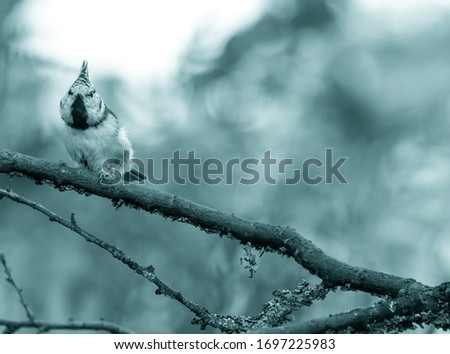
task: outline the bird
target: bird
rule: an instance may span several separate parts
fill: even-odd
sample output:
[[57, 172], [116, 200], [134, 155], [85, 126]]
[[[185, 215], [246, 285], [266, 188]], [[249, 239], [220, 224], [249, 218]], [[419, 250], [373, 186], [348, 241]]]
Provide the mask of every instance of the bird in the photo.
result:
[[60, 115], [65, 124], [63, 139], [67, 150], [72, 160], [76, 162], [80, 167], [94, 173], [103, 181], [116, 183], [122, 180], [129, 182], [137, 181], [141, 182], [146, 179], [145, 174], [130, 166], [133, 159], [133, 149], [124, 127], [120, 125], [117, 116], [110, 110], [96, 90], [89, 77], [88, 62], [84, 60], [77, 78], [60, 101]]

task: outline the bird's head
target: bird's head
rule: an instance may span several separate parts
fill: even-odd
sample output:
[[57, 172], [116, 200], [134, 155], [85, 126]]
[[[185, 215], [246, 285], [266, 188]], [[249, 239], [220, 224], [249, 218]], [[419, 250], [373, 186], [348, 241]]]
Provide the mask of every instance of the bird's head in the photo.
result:
[[96, 91], [89, 78], [88, 67], [88, 62], [84, 60], [78, 77], [64, 96], [60, 102], [60, 113], [63, 120], [70, 126], [76, 129], [84, 130], [90, 127], [95, 126], [102, 120], [105, 112], [105, 105], [101, 97]]

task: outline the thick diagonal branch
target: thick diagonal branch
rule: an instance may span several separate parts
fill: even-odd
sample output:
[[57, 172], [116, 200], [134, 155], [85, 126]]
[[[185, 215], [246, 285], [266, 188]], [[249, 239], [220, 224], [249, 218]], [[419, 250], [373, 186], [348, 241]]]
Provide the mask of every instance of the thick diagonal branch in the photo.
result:
[[311, 273], [321, 278], [326, 285], [333, 286], [346, 286], [352, 289], [379, 295], [396, 296], [400, 290], [416, 282], [415, 281], [359, 267], [350, 266], [327, 255], [310, 241], [301, 236], [294, 228], [278, 226], [249, 220], [201, 205], [185, 199], [141, 185], [126, 185], [120, 184], [112, 186], [102, 185], [95, 176], [82, 170], [70, 168], [63, 164], [57, 164], [4, 149], [0, 149], [0, 173], [17, 174], [30, 178], [39, 183], [46, 183], [52, 185], [61, 190], [71, 189], [83, 194], [94, 194], [111, 200], [117, 205], [123, 204], [153, 213], [158, 213], [171, 219], [191, 224], [209, 233], [213, 233], [234, 238], [245, 244], [249, 243], [256, 248], [262, 248], [268, 251], [277, 252], [291, 257]]

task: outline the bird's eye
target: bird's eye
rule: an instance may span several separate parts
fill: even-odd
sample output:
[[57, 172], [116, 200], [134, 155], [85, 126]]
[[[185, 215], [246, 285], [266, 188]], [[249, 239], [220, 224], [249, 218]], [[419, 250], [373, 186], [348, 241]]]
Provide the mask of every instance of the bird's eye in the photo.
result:
[[69, 96], [73, 95], [73, 94], [72, 90], [69, 90], [68, 93]]
[[95, 92], [96, 91], [90, 91], [88, 94], [89, 97], [93, 97], [93, 96]]

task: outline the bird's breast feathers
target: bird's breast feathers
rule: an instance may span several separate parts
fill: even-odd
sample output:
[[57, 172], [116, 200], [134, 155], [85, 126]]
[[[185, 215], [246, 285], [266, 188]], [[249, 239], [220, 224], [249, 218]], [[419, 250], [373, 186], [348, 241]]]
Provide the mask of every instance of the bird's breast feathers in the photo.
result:
[[117, 125], [105, 123], [98, 127], [94, 127], [83, 130], [75, 129], [66, 125], [64, 140], [66, 147], [72, 159], [80, 165], [86, 167], [91, 171], [99, 173], [105, 160], [112, 158], [118, 159], [123, 163], [124, 150], [128, 150], [130, 158], [132, 155], [132, 147], [124, 128], [119, 128]]

